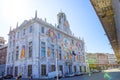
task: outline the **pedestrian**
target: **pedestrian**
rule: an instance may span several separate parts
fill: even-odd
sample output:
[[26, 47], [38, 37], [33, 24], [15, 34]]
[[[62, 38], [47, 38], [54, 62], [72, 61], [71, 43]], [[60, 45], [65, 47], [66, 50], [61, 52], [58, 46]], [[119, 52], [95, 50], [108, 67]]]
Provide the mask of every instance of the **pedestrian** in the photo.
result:
[[16, 80], [22, 80], [22, 74], [20, 74], [17, 78]]
[[89, 72], [89, 76], [91, 76], [92, 72], [90, 70]]
[[4, 72], [2, 72], [2, 77], [4, 77]]
[[32, 80], [33, 76], [32, 78], [32, 74], [31, 73], [30, 78]]

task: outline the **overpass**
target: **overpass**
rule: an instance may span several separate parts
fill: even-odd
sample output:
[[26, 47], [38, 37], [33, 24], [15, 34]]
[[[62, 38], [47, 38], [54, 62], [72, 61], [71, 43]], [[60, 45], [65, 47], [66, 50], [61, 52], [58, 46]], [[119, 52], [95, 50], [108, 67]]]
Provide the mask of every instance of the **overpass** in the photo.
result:
[[[120, 8], [120, 0], [94, 0], [90, 0], [92, 5], [93, 5], [93, 6], [98, 17], [101, 22], [101, 23], [103, 27], [110, 42], [110, 44], [111, 44], [115, 54], [118, 62], [120, 62], [120, 30], [119, 32], [120, 28], [120, 10], [119, 11]], [[118, 10], [119, 12], [119, 13], [118, 15]], [[118, 1], [119, 1], [118, 3], [117, 1]]]

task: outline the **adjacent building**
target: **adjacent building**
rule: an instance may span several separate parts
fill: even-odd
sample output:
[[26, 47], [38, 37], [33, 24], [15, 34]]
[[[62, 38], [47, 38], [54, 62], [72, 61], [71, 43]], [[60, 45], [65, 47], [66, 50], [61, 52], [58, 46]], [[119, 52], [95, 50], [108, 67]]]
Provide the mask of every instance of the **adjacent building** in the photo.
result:
[[0, 47], [4, 45], [5, 43], [4, 37], [0, 37]]
[[87, 55], [87, 61], [89, 64], [90, 70], [95, 69], [97, 68], [98, 62], [97, 54], [89, 53]]
[[5, 44], [5, 41], [3, 37], [0, 37], [0, 76], [4, 74], [5, 70], [6, 59], [7, 51], [7, 44]]
[[116, 68], [120, 65], [117, 64], [117, 60], [115, 55], [113, 54], [107, 54], [109, 63], [109, 68]]
[[103, 70], [103, 69], [107, 69], [108, 67], [109, 62], [108, 57], [107, 55], [103, 53], [99, 53], [98, 55], [97, 53], [98, 60], [98, 64], [99, 68]]
[[118, 68], [119, 66], [116, 61], [116, 58], [114, 54], [104, 53], [87, 53], [87, 60], [89, 64], [90, 70], [96, 69], [101, 70], [107, 69], [110, 68], [110, 69], [113, 68]]
[[44, 22], [43, 20], [38, 18], [37, 16], [37, 12], [36, 11], [35, 18], [29, 20], [25, 20], [20, 26], [17, 25], [15, 29], [12, 30], [11, 27], [9, 33], [8, 45], [8, 49], [6, 63], [6, 74], [13, 74], [13, 76], [18, 76], [16, 75], [22, 74], [24, 78], [31, 76], [32, 74], [33, 78], [42, 78], [46, 76], [49, 72], [56, 71], [57, 67], [58, 69], [58, 70], [62, 71], [63, 75], [80, 71], [86, 71], [86, 62], [85, 64], [86, 56], [84, 44], [85, 44], [83, 39], [82, 41], [81, 39], [74, 36], [73, 35], [70, 29], [69, 23], [65, 14], [66, 13], [61, 12], [57, 14], [58, 24], [54, 26], [53, 25], [46, 22], [46, 19]]

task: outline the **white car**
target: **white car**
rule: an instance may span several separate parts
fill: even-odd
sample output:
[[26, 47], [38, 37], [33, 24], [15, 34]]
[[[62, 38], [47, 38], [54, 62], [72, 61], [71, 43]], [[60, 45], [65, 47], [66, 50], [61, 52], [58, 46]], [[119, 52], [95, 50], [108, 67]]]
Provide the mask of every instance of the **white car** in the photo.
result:
[[[48, 78], [57, 78], [57, 71], [52, 71], [54, 72], [49, 72], [48, 74]], [[61, 78], [62, 76], [62, 72], [60, 71], [58, 71], [58, 77]]]
[[101, 72], [98, 70], [94, 70], [91, 72], [96, 73]]

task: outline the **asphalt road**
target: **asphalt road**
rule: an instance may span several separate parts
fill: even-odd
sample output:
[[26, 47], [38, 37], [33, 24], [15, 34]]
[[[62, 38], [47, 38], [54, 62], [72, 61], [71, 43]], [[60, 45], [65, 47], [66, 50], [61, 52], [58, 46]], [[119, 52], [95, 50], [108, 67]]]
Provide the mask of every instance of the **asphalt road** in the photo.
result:
[[112, 69], [110, 70], [106, 70], [102, 72], [98, 73], [93, 73], [91, 76], [87, 75], [79, 76], [68, 78], [64, 78], [59, 80], [120, 80], [120, 70], [118, 69]]
[[[82, 76], [75, 76], [75, 77], [63, 78], [58, 80], [120, 80], [120, 69], [111, 69], [111, 70], [105, 70], [106, 71], [100, 72], [100, 73], [93, 73], [93, 74], [91, 74], [91, 76], [88, 75], [87, 73], [86, 75], [82, 75]], [[47, 79], [47, 80], [56, 80], [56, 79]], [[33, 80], [41, 80], [41, 79], [33, 79]], [[29, 79], [22, 79], [22, 80], [29, 80]], [[15, 80], [15, 79], [11, 79], [11, 80]], [[10, 80], [10, 79], [9, 79]]]

